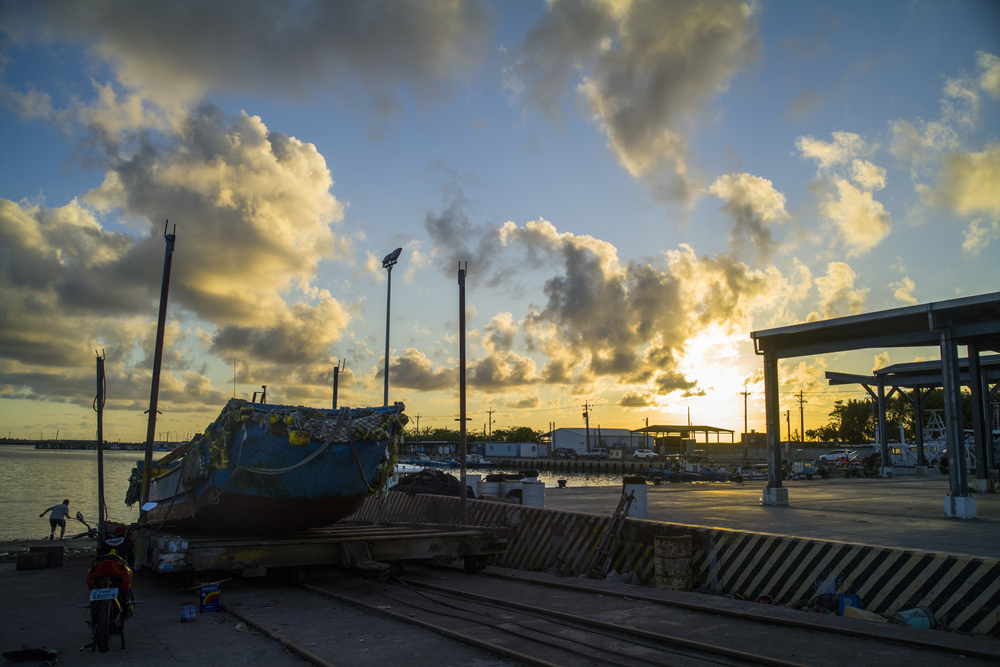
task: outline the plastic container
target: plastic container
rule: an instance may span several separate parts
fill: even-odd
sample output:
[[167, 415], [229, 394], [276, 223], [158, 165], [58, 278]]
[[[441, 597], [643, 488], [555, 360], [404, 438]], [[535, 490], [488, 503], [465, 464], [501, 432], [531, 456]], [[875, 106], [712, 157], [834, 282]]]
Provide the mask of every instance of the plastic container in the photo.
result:
[[216, 584], [204, 585], [200, 587], [201, 602], [199, 606], [200, 613], [210, 613], [220, 611], [221, 595], [220, 585]]

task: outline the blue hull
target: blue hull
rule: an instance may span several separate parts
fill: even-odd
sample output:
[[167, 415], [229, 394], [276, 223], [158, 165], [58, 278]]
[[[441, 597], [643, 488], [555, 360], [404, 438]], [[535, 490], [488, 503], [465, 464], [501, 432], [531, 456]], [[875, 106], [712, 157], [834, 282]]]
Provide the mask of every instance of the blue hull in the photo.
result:
[[[234, 398], [210, 427], [182, 451], [178, 450], [154, 463], [148, 499], [159, 504], [146, 515], [149, 521], [189, 531], [254, 535], [287, 535], [313, 527], [331, 524], [355, 512], [369, 494], [382, 490], [394, 467], [396, 444], [407, 421], [400, 403], [395, 406], [340, 411], [249, 403]], [[129, 494], [133, 501], [136, 496], [134, 487]]]

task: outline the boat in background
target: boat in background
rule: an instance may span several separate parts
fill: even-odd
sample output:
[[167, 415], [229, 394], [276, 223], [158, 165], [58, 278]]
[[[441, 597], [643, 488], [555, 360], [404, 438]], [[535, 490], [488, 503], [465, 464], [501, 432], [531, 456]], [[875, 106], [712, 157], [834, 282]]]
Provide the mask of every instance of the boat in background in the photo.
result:
[[497, 463], [484, 458], [482, 455], [470, 453], [466, 458], [466, 466], [470, 469], [490, 469], [499, 467]]
[[[368, 496], [382, 491], [393, 474], [404, 427], [408, 420], [401, 403], [384, 407], [333, 410], [266, 404], [232, 398], [205, 432], [152, 464], [148, 499], [158, 505], [147, 513], [148, 521], [183, 530], [245, 535], [289, 535], [308, 528], [332, 524], [356, 512]], [[143, 461], [134, 470], [125, 502], [130, 506], [142, 498]]]

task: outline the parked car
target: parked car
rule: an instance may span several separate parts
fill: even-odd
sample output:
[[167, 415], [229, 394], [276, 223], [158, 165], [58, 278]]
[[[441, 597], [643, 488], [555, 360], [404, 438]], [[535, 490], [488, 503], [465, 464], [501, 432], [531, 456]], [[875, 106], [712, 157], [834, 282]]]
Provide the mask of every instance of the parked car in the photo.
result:
[[608, 453], [606, 449], [602, 448], [598, 448], [593, 450], [585, 452], [582, 455], [587, 458], [604, 459], [608, 459]]
[[571, 448], [565, 447], [558, 447], [553, 450], [552, 454], [553, 458], [560, 459], [576, 459], [580, 456], [577, 451]]
[[634, 459], [643, 459], [647, 460], [656, 459], [657, 457], [656, 453], [652, 450], [648, 449], [637, 449], [634, 453]]
[[856, 451], [848, 449], [833, 449], [826, 453], [821, 455], [818, 460], [824, 463], [831, 463], [838, 462], [845, 459], [849, 462], [853, 460], [857, 455]]

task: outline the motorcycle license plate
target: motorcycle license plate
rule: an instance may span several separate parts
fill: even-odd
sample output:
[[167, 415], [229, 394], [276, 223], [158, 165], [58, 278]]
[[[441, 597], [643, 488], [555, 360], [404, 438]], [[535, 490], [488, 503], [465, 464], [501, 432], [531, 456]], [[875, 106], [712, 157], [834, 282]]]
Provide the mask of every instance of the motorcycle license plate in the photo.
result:
[[116, 598], [118, 594], [118, 588], [96, 588], [91, 590], [90, 601], [111, 600]]

